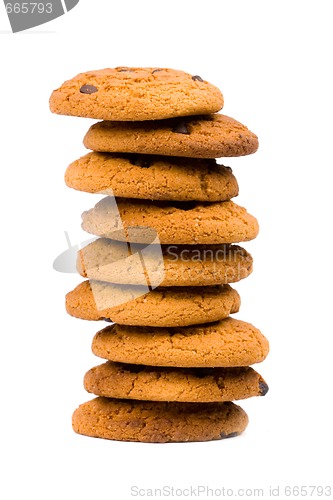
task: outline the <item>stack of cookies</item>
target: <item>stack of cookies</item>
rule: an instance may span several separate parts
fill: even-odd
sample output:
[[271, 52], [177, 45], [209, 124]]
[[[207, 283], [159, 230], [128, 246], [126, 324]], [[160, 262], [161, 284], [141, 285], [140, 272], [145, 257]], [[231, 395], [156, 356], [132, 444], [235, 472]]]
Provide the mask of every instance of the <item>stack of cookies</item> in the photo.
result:
[[54, 113], [100, 119], [88, 131], [84, 139], [85, 146], [92, 151], [69, 166], [65, 178], [67, 185], [77, 190], [105, 195], [94, 207], [82, 215], [84, 230], [98, 237], [78, 253], [78, 271], [86, 279], [66, 296], [66, 310], [74, 317], [93, 321], [103, 320], [114, 323], [95, 334], [92, 346], [93, 353], [107, 361], [87, 372], [84, 379], [85, 389], [98, 397], [78, 407], [73, 416], [73, 428], [79, 434], [117, 440], [152, 442], [206, 441], [236, 436], [246, 428], [248, 421], [247, 413], [232, 401], [266, 394], [268, 387], [263, 379], [250, 365], [263, 361], [268, 353], [268, 341], [252, 324], [229, 317], [240, 308], [240, 296], [230, 284], [245, 278], [252, 272], [252, 256], [236, 243], [252, 240], [258, 233], [258, 221], [242, 207], [230, 200], [238, 195], [238, 184], [230, 168], [217, 164], [215, 158], [249, 155], [258, 149], [258, 138], [237, 120], [217, 113], [223, 106], [223, 96], [219, 90], [199, 76], [169, 69], [131, 68], [124, 67], [83, 73], [66, 82], [51, 95], [50, 106]]

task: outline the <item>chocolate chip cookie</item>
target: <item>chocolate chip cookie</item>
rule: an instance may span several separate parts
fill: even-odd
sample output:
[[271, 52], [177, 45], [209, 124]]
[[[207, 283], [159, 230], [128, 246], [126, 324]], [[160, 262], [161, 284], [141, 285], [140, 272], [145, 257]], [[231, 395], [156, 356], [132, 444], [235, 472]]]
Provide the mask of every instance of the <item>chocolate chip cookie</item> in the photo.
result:
[[191, 326], [180, 328], [154, 328], [113, 325], [107, 327], [96, 334], [93, 341], [92, 348], [94, 354], [102, 358], [115, 362], [154, 366], [185, 367], [191, 368], [196, 367], [231, 367], [246, 366], [261, 362], [266, 358], [269, 350], [269, 345], [267, 340], [259, 330], [249, 323], [231, 318], [228, 318], [214, 323]]
[[215, 321], [227, 317], [231, 314], [238, 312], [240, 305], [240, 298], [238, 293], [228, 285], [205, 287], [177, 287], [157, 288], [151, 291], [146, 287], [113, 285], [109, 283], [89, 281], [85, 281], [66, 295], [66, 308], [68, 313], [74, 317], [89, 320], [98, 320], [107, 319], [125, 325], [139, 325], [163, 327], [183, 326]]
[[172, 117], [212, 113], [219, 111], [223, 106], [223, 96], [220, 90], [198, 75], [191, 75], [182, 71], [163, 68], [139, 68], [119, 67], [114, 69], [110, 68], [82, 73], [63, 83], [58, 89], [54, 90], [50, 98], [50, 108], [53, 113], [107, 120], [126, 121], [163, 119]]
[[139, 155], [124, 155], [92, 152], [86, 155], [72, 163], [67, 169], [65, 176], [66, 184], [70, 187], [81, 191], [111, 195], [128, 198], [136, 198], [154, 200], [168, 200], [185, 201], [189, 200], [206, 201], [220, 201], [229, 200], [238, 195], [238, 184], [230, 168], [217, 164], [215, 160], [207, 160]]
[[129, 244], [105, 238], [99, 238], [79, 251], [77, 262], [77, 271], [85, 278], [119, 284], [141, 285], [156, 286], [201, 286], [218, 285], [237, 282], [251, 274], [253, 267], [253, 260], [250, 254], [242, 247], [234, 245], [162, 245]]
[[158, 121], [148, 121], [131, 123], [108, 121], [96, 123], [89, 129], [84, 139], [84, 145], [89, 149], [102, 152], [133, 153], [198, 158], [213, 158], [242, 156], [252, 154], [257, 150], [259, 145], [257, 136], [244, 125], [232, 118], [221, 114], [209, 115]]
[[96, 395], [113, 398], [143, 400], [148, 401], [208, 402], [218, 402], [239, 400], [257, 396], [263, 396], [268, 392], [268, 387], [265, 381], [256, 371], [249, 367], [229, 368], [204, 368], [190, 369], [153, 367], [138, 365], [129, 365], [107, 361], [103, 364], [95, 367], [88, 371], [84, 378], [84, 386], [87, 391]]
[[242, 207], [231, 201], [210, 203], [196, 202], [172, 202], [137, 200], [133, 199], [105, 197], [96, 204], [94, 208], [82, 214], [82, 228], [90, 233], [120, 241], [127, 241], [135, 243], [152, 243], [158, 234], [160, 244], [215, 244], [236, 243], [254, 239], [259, 231], [258, 221]]
[[72, 422], [74, 432], [88, 436], [123, 441], [134, 441], [154, 443], [201, 441], [217, 440], [236, 436], [244, 431], [248, 423], [248, 417], [243, 409], [231, 402], [215, 403], [180, 403], [136, 401], [111, 399], [99, 397], [82, 405], [74, 412]]

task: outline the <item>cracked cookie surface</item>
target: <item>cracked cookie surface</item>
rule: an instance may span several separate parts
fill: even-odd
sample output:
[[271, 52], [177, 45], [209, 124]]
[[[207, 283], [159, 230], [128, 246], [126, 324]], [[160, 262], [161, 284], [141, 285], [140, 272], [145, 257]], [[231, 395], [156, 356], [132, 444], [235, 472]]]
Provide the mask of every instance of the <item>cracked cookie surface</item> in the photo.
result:
[[234, 245], [164, 245], [160, 247], [156, 245], [130, 244], [130, 252], [126, 243], [103, 238], [99, 238], [78, 252], [77, 269], [81, 276], [90, 279], [122, 284], [154, 286], [157, 282], [160, 286], [206, 286], [233, 283], [245, 278], [251, 274], [253, 265], [253, 260], [250, 254], [240, 246]]
[[257, 236], [259, 229], [258, 221], [242, 207], [231, 201], [210, 203], [196, 202], [171, 202], [138, 200], [121, 198], [105, 197], [91, 209], [82, 214], [82, 228], [92, 234], [120, 241], [129, 241], [135, 243], [152, 243], [158, 234], [160, 244], [213, 244], [236, 243], [253, 239]]
[[133, 441], [157, 443], [174, 442], [205, 441], [234, 437], [244, 431], [248, 423], [248, 416], [243, 409], [231, 402], [215, 403], [176, 403], [118, 400], [99, 397], [80, 405], [73, 415], [72, 423], [74, 431], [87, 436], [124, 441]]
[[214, 323], [177, 328], [153, 328], [112, 325], [103, 329], [95, 335], [92, 345], [93, 353], [102, 358], [115, 362], [153, 366], [186, 367], [190, 368], [199, 367], [232, 367], [247, 366], [261, 362], [266, 358], [269, 350], [269, 345], [267, 340], [261, 332], [251, 324], [232, 318], [228, 318]]
[[84, 386], [87, 391], [96, 395], [110, 398], [131, 399], [151, 401], [205, 402], [214, 402], [231, 401], [249, 398], [255, 396], [264, 396], [268, 390], [267, 384], [256, 371], [249, 367], [232, 368], [192, 369], [170, 368], [162, 368], [114, 363], [108, 361], [103, 364], [95, 367], [88, 371], [84, 378]]
[[214, 113], [222, 109], [223, 105], [223, 96], [220, 90], [197, 75], [191, 75], [182, 71], [164, 68], [135, 68], [119, 67], [117, 68], [110, 68], [82, 73], [63, 83], [58, 89], [54, 90], [50, 98], [50, 108], [53, 113], [107, 120], [125, 121], [162, 119], [180, 116]]
[[257, 151], [259, 145], [257, 136], [244, 125], [232, 118], [221, 114], [180, 118], [169, 120], [126, 123], [106, 121], [97, 123], [91, 126], [84, 139], [84, 145], [89, 149], [102, 152], [133, 153], [198, 158], [236, 157], [251, 154]]
[[93, 320], [109, 319], [114, 322], [125, 325], [139, 325], [163, 327], [183, 326], [215, 321], [238, 311], [240, 306], [240, 298], [238, 293], [228, 285], [205, 287], [174, 287], [160, 288], [150, 291], [145, 287], [135, 287], [115, 285], [103, 282], [84, 281], [66, 295], [66, 309], [69, 314], [77, 318]]
[[67, 168], [65, 176], [66, 185], [80, 191], [110, 195], [127, 198], [134, 198], [154, 200], [172, 200], [185, 201], [189, 200], [206, 201], [220, 201], [229, 200], [238, 195], [238, 184], [230, 168], [217, 164], [214, 160], [210, 160], [158, 157], [142, 155], [124, 155], [92, 152], [75, 161]]

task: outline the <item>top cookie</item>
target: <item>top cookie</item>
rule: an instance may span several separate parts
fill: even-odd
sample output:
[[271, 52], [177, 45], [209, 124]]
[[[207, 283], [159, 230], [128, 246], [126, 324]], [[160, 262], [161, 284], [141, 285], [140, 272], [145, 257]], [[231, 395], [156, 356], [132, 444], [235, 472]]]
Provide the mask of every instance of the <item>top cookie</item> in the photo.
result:
[[110, 68], [82, 73], [70, 80], [64, 82], [60, 88], [54, 90], [50, 98], [50, 108], [53, 113], [66, 115], [118, 121], [136, 121], [162, 119], [190, 115], [213, 113], [222, 109], [224, 101], [220, 90], [197, 75], [193, 76], [182, 71], [162, 68], [135, 68], [119, 67], [114, 69]]

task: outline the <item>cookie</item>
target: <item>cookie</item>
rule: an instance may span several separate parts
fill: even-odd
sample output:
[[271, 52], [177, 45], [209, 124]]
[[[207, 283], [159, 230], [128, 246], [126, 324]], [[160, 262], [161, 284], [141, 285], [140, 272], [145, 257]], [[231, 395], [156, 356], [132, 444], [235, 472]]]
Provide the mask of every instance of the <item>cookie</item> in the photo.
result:
[[229, 314], [238, 312], [240, 305], [240, 298], [237, 292], [228, 285], [207, 287], [187, 287], [186, 289], [178, 287], [158, 288], [152, 291], [144, 287], [113, 285], [109, 283], [89, 281], [84, 281], [72, 291], [66, 295], [66, 308], [68, 313], [74, 317], [89, 320], [100, 320], [105, 318], [123, 325], [139, 325], [163, 327], [183, 326], [215, 321], [229, 316]]
[[72, 163], [67, 169], [65, 176], [66, 184], [70, 187], [81, 191], [111, 195], [128, 198], [136, 198], [154, 200], [172, 200], [185, 201], [189, 200], [206, 201], [220, 201], [229, 200], [238, 195], [238, 184], [230, 168], [221, 165], [217, 165], [215, 160], [208, 160], [160, 157], [140, 155], [124, 155], [92, 152], [86, 155]]
[[231, 402], [215, 403], [176, 403], [119, 400], [99, 397], [81, 405], [74, 413], [72, 421], [74, 432], [88, 436], [123, 441], [134, 441], [154, 443], [201, 441], [216, 440], [236, 436], [244, 431], [248, 423], [248, 417], [243, 409]]
[[213, 244], [236, 243], [254, 239], [259, 231], [258, 221], [242, 207], [231, 201], [210, 203], [196, 202], [173, 202], [137, 200], [122, 198], [105, 197], [90, 210], [82, 214], [82, 228], [89, 233], [121, 241], [129, 241], [135, 243], [151, 243], [155, 240], [157, 232], [161, 244]]
[[160, 368], [137, 365], [118, 364], [108, 361], [103, 364], [95, 367], [88, 371], [84, 378], [84, 386], [87, 391], [96, 395], [112, 398], [129, 399], [152, 401], [205, 402], [216, 402], [231, 401], [266, 395], [268, 387], [265, 381], [256, 371], [249, 367], [200, 369]]
[[50, 98], [50, 108], [53, 113], [107, 120], [123, 121], [152, 120], [199, 114], [213, 113], [223, 109], [223, 96], [219, 89], [197, 75], [191, 75], [182, 71], [163, 68], [133, 68], [119, 67], [114, 69], [110, 68], [82, 73], [62, 84], [60, 88], [54, 90]]
[[199, 158], [237, 157], [254, 153], [258, 148], [258, 138], [248, 128], [232, 118], [221, 114], [210, 115], [159, 121], [151, 121], [128, 123], [124, 123], [106, 121], [93, 124], [84, 138], [84, 145], [89, 149], [102, 152], [133, 153]]
[[209, 324], [168, 329], [161, 328], [130, 327], [118, 325], [111, 325], [97, 333], [93, 340], [92, 349], [94, 354], [102, 358], [115, 362], [153, 366], [188, 367], [188, 368], [227, 367], [247, 366], [263, 361], [267, 356], [269, 349], [268, 341], [257, 328], [248, 323], [231, 318], [227, 318], [218, 322]]
[[253, 266], [253, 259], [247, 251], [236, 245], [165, 245], [161, 247], [156, 245], [130, 244], [131, 256], [126, 243], [103, 238], [99, 238], [82, 249], [78, 252], [77, 267], [79, 273], [86, 278], [119, 284], [142, 285], [154, 286], [158, 284], [162, 286], [201, 286], [218, 285], [237, 282], [251, 274]]

